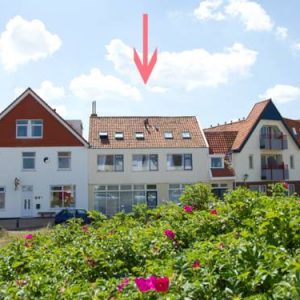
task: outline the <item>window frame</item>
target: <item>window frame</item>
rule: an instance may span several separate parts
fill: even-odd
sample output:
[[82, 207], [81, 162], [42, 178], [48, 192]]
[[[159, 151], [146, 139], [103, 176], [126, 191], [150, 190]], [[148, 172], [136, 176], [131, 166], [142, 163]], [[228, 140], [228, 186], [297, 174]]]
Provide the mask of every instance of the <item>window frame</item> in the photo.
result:
[[250, 170], [254, 169], [254, 158], [253, 154], [250, 154], [248, 157], [248, 165], [249, 169], [252, 169]]
[[[224, 157], [220, 156], [211, 156], [210, 159], [210, 168], [213, 169], [224, 169]], [[220, 159], [221, 161], [221, 166], [213, 166], [212, 160], [214, 159]]]
[[[57, 154], [57, 161], [58, 165], [57, 166], [59, 171], [67, 171], [71, 170], [72, 162], [72, 152], [70, 151], [58, 151]], [[66, 168], [60, 167], [60, 158], [69, 158], [69, 167]], [[59, 155], [63, 153], [69, 153], [69, 156], [65, 155], [61, 155], [61, 156]]]
[[[76, 203], [76, 185], [72, 184], [59, 184], [55, 185], [50, 185], [50, 190], [49, 188], [50, 196], [50, 200], [49, 207], [52, 209], [71, 208], [73, 208], [75, 211]], [[55, 207], [57, 206], [52, 206], [53, 197], [53, 193], [62, 193], [62, 198], [64, 199], [61, 199], [63, 205], [61, 206]], [[71, 206], [65, 206], [64, 204], [66, 201], [65, 197], [65, 193], [68, 189], [65, 188], [67, 187], [71, 187], [71, 197], [73, 197], [73, 202], [72, 200], [73, 205]], [[56, 188], [55, 190], [53, 189]], [[59, 188], [61, 189], [56, 189]]]
[[0, 203], [0, 210], [5, 210], [6, 198], [6, 190], [4, 186], [0, 186], [0, 196], [3, 195], [3, 207], [1, 207], [1, 200]]
[[[159, 169], [159, 167], [158, 154], [132, 154], [132, 158], [131, 169], [133, 172], [139, 172], [158, 171]], [[146, 168], [139, 169], [135, 166], [134, 165], [135, 158], [140, 157], [138, 156], [142, 157], [145, 156], [146, 158]], [[156, 162], [157, 164], [156, 168], [152, 168], [151, 166], [152, 166], [151, 162], [153, 158], [156, 158]], [[143, 162], [142, 160], [142, 164], [143, 166]]]
[[[98, 154], [97, 157], [97, 172], [124, 172], [124, 155], [122, 154]], [[100, 156], [105, 157], [105, 161], [106, 161], [106, 157], [111, 156], [112, 156], [112, 170], [100, 170], [99, 167], [99, 157], [102, 157]], [[117, 162], [118, 160], [122, 162], [122, 168], [120, 169], [117, 168]]]
[[[192, 171], [193, 169], [193, 160], [192, 153], [170, 153], [168, 154], [167, 155], [167, 171]], [[182, 165], [179, 168], [175, 166], [170, 168], [168, 161], [169, 161], [169, 157], [171, 157], [176, 156], [174, 155], [181, 156]], [[191, 168], [187, 167], [187, 161], [190, 160], [190, 167]], [[173, 157], [172, 160], [173, 162]]]
[[[35, 171], [36, 169], [36, 152], [30, 151], [25, 151], [27, 152], [22, 152], [22, 171]], [[24, 168], [24, 159], [33, 159], [33, 168]], [[28, 153], [34, 154], [32, 155], [28, 155]]]
[[[16, 122], [16, 139], [42, 139], [43, 137], [43, 131], [44, 127], [43, 120], [41, 119], [17, 119]], [[41, 135], [37, 136], [33, 135], [33, 128], [35, 127], [41, 127]], [[26, 134], [27, 135], [23, 136], [18, 135], [18, 128], [20, 128], [21, 127], [26, 127]], [[18, 124], [18, 122], [28, 122], [25, 124]], [[34, 122], [41, 122], [41, 124], [34, 124]]]
[[290, 155], [290, 167], [291, 169], [295, 169], [295, 166], [294, 155]]

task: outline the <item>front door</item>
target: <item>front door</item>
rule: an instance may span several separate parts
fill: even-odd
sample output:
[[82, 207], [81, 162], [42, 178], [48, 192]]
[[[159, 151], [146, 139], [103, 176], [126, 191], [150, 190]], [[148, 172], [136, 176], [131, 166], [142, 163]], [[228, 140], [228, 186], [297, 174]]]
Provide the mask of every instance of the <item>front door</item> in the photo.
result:
[[150, 208], [155, 208], [157, 205], [157, 191], [147, 191], [147, 206]]
[[31, 217], [33, 213], [33, 186], [22, 186], [22, 195], [21, 202], [22, 208], [21, 213], [22, 211], [22, 217]]

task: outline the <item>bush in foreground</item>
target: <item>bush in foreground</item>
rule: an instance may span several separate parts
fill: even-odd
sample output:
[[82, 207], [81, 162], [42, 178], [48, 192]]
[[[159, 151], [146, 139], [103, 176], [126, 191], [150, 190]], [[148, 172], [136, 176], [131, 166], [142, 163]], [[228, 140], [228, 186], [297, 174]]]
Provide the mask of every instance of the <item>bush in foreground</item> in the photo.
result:
[[213, 209], [203, 203], [200, 209], [187, 202], [183, 208], [173, 204], [163, 205], [153, 210], [148, 210], [143, 206], [138, 206], [130, 216], [120, 213], [108, 221], [99, 214], [94, 213], [95, 223], [89, 226], [83, 226], [74, 220], [67, 226], [58, 226], [44, 234], [28, 235], [2, 249], [0, 253], [0, 299], [187, 299], [300, 299], [300, 229], [299, 200], [295, 197], [286, 197], [278, 194], [268, 197], [241, 188], [227, 195], [224, 202], [215, 200]]

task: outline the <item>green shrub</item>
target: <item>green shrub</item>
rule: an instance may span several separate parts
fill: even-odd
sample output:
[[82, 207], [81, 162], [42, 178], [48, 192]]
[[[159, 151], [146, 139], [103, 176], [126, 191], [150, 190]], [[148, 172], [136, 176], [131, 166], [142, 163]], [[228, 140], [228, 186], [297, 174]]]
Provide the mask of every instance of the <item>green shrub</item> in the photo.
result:
[[[109, 219], [105, 219], [101, 214], [92, 212], [94, 222], [88, 226], [82, 226], [78, 220], [73, 220], [66, 226], [57, 226], [46, 233], [34, 233], [32, 237], [18, 239], [0, 250], [0, 299], [144, 299], [148, 300], [159, 299], [181, 300], [196, 299], [300, 299], [300, 204], [296, 197], [262, 195], [240, 188], [227, 194], [224, 201], [215, 200], [211, 195], [207, 186], [197, 184], [189, 189], [191, 197], [198, 196], [196, 203], [182, 202], [198, 208], [186, 212], [183, 207], [171, 203], [162, 205], [155, 209], [148, 210], [145, 206], [137, 206], [131, 214], [120, 213]], [[148, 279], [152, 274], [155, 278], [168, 277], [170, 284], [165, 293], [152, 289], [142, 294], [135, 283], [137, 277]], [[210, 201], [214, 203], [214, 214], [209, 207]], [[166, 236], [166, 230], [173, 233]]]
[[215, 199], [211, 191], [211, 189], [210, 185], [203, 183], [196, 183], [198, 184], [190, 185], [186, 186], [186, 187], [182, 194], [180, 198], [181, 203], [185, 205], [190, 205], [194, 208], [199, 210], [203, 210], [208, 208], [211, 203], [215, 201]]

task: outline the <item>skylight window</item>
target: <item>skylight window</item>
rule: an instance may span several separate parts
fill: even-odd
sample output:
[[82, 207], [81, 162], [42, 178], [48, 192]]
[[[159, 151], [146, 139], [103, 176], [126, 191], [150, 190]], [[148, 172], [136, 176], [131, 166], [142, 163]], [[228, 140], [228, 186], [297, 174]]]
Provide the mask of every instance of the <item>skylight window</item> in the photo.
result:
[[189, 131], [185, 131], [183, 132], [182, 133], [182, 138], [185, 139], [191, 139], [191, 135]]
[[293, 127], [292, 130], [294, 135], [296, 136], [297, 135], [297, 131], [295, 127]]
[[124, 135], [123, 132], [115, 132], [115, 139], [118, 140], [123, 140], [124, 139]]
[[106, 132], [99, 132], [99, 138], [102, 140], [107, 140], [108, 138], [108, 133]]
[[142, 132], [136, 132], [135, 134], [135, 138], [138, 140], [144, 140], [144, 133]]
[[165, 139], [173, 139], [173, 133], [170, 131], [166, 131], [164, 134]]

